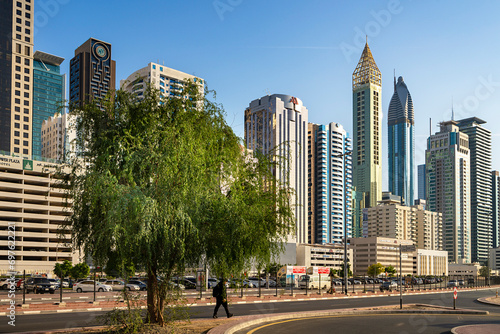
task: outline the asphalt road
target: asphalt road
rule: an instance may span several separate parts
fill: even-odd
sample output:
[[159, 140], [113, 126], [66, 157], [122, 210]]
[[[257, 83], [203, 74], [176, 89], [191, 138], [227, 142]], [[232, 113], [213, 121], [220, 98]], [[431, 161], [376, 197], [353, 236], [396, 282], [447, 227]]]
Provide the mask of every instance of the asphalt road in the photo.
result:
[[[323, 300], [287, 302], [248, 304], [230, 304], [230, 310], [235, 316], [259, 314], [266, 314], [348, 308], [399, 304], [399, 296], [382, 296], [378, 297], [349, 299]], [[8, 318], [3, 316], [0, 320], [0, 333], [7, 333], [37, 331], [53, 329], [62, 329], [96, 325], [100, 324], [97, 317], [105, 312], [83, 312], [79, 313], [44, 314], [38, 315], [22, 315], [16, 316], [16, 326], [12, 327], [7, 324]], [[495, 295], [496, 289], [459, 292], [457, 303], [458, 308], [466, 308], [489, 311], [493, 317], [500, 317], [500, 307], [478, 303], [477, 298]], [[406, 303], [422, 303], [443, 306], [453, 306], [452, 292], [445, 293], [405, 296], [402, 300]], [[191, 307], [191, 318], [211, 318], [213, 311], [213, 306]], [[411, 321], [430, 322], [427, 315], [407, 315], [399, 317], [406, 320], [411, 327], [416, 323]], [[376, 320], [383, 317], [378, 316], [371, 319], [361, 321], [355, 317], [349, 317], [351, 322], [361, 328], [371, 328], [372, 323], [367, 321]], [[409, 333], [441, 333], [434, 331], [427, 331], [432, 329], [429, 325], [423, 330], [421, 326], [418, 330], [409, 331]], [[460, 322], [451, 315], [449, 319], [444, 319], [444, 323], [449, 322], [452, 326]], [[479, 318], [483, 316], [463, 317], [466, 322], [474, 321], [474, 317]], [[393, 316], [384, 317], [390, 324]], [[218, 312], [225, 312], [221, 308]], [[379, 331], [370, 331], [375, 334]]]
[[399, 315], [389, 314], [391, 315], [356, 315], [337, 317], [313, 318], [305, 320], [284, 321], [277, 323], [268, 323], [255, 326], [235, 333], [240, 334], [244, 333], [253, 334], [279, 334], [302, 333], [373, 333], [396, 334], [425, 333], [449, 333], [452, 328], [465, 325], [491, 323], [496, 324], [500, 324], [500, 314], [490, 315], [431, 315], [427, 314]]

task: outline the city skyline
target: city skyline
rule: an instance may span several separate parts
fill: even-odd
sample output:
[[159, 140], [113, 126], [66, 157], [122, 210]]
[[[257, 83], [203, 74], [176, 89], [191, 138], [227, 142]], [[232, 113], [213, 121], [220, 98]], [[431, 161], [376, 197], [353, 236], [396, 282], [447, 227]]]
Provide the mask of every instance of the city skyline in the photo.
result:
[[[451, 119], [452, 98], [456, 119], [476, 116], [493, 125], [498, 118], [494, 110], [500, 103], [500, 72], [495, 68], [498, 45], [491, 42], [492, 33], [500, 26], [494, 14], [500, 7], [499, 3], [488, 1], [477, 4], [447, 1], [427, 4], [403, 1], [339, 3], [319, 2], [314, 4], [286, 3], [287, 10], [283, 12], [284, 2], [265, 3], [268, 13], [285, 13], [277, 16], [262, 13], [263, 2], [233, 2], [224, 11], [215, 6], [218, 2], [175, 3], [167, 4], [151, 1], [144, 6], [115, 6], [111, 3], [99, 3], [100, 11], [93, 10], [94, 0], [85, 2], [50, 0], [35, 1], [35, 49], [71, 59], [76, 48], [90, 36], [113, 44], [113, 57], [117, 62], [117, 81], [124, 79], [134, 70], [152, 61], [206, 79], [209, 88], [216, 90], [218, 99], [225, 107], [228, 121], [238, 135], [243, 138], [243, 116], [241, 112], [250, 100], [268, 93], [282, 93], [300, 96], [310, 111], [310, 122], [326, 125], [332, 121], [342, 123], [348, 132], [352, 130], [350, 89], [350, 76], [363, 48], [366, 36], [382, 73], [383, 85], [382, 108], [382, 160], [387, 161], [386, 115], [392, 92], [392, 75], [394, 70], [404, 74], [415, 104], [415, 165], [424, 163], [425, 141], [430, 133], [436, 131], [438, 122]], [[493, 152], [493, 169], [500, 167], [500, 151], [493, 145], [500, 134], [500, 129], [492, 128]], [[182, 27], [183, 33], [164, 35], [162, 28], [164, 19], [171, 25]], [[288, 23], [299, 11], [303, 16], [302, 24], [292, 25]], [[258, 15], [261, 23], [258, 28], [249, 28], [249, 22]], [[142, 17], [148, 17], [148, 28], [123, 22], [142, 22]], [[383, 169], [383, 189], [387, 190], [387, 172]], [[62, 72], [69, 74], [69, 60], [63, 64]], [[93, 23], [98, 21], [108, 22], [107, 29]], [[433, 124], [429, 132], [429, 117]]]

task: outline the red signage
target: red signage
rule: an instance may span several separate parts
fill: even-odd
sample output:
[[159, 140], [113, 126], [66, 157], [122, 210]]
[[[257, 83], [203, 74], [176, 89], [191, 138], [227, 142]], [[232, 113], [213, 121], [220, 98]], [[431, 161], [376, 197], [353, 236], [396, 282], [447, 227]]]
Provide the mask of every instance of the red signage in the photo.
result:
[[304, 266], [294, 266], [292, 270], [292, 273], [295, 274], [305, 274], [306, 272], [306, 267]]
[[292, 97], [290, 100], [290, 102], [296, 105], [297, 103], [298, 105], [297, 98], [296, 97]]
[[326, 267], [318, 267], [318, 274], [328, 274], [330, 273], [330, 269]]
[[457, 299], [458, 292], [457, 291], [457, 287], [454, 287], [454, 299]]

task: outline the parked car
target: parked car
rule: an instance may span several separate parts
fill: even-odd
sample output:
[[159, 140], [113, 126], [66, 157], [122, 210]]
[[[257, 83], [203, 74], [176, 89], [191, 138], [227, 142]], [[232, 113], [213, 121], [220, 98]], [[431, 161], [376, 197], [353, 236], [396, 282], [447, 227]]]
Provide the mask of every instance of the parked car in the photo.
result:
[[39, 293], [43, 293], [47, 292], [51, 294], [54, 294], [56, 287], [49, 279], [42, 277], [36, 277], [27, 279], [25, 284], [26, 288], [26, 293], [33, 292], [36, 294]]
[[465, 284], [464, 280], [461, 279], [459, 280], [458, 281], [459, 286], [464, 286]]
[[116, 280], [108, 280], [104, 283], [107, 285], [111, 286], [113, 291], [119, 291], [125, 289], [127, 289], [129, 291], [139, 291], [140, 289], [141, 288], [137, 285], [128, 283], [129, 284], [125, 284], [125, 282], [121, 280]]
[[51, 278], [47, 279], [57, 288], [55, 289], [59, 289], [60, 287], [60, 283], [58, 279], [49, 279]]
[[447, 285], [449, 287], [457, 287], [459, 286], [459, 282], [456, 280], [450, 280]]
[[387, 282], [383, 282], [380, 286], [380, 291], [389, 290], [387, 291], [397, 290], [398, 288], [398, 284], [394, 281], [391, 281]]
[[129, 280], [128, 283], [131, 284], [139, 286], [140, 290], [142, 291], [146, 291], [147, 289], [147, 284], [145, 282], [138, 280]]
[[208, 288], [211, 289], [217, 285], [218, 281], [217, 279], [213, 278], [209, 278], [208, 281]]
[[[4, 290], [8, 290], [9, 288], [9, 284], [13, 281], [9, 279], [11, 278], [7, 278], [0, 280], [0, 289]], [[16, 278], [14, 280], [14, 286], [17, 286], [17, 283], [22, 279]]]
[[[79, 293], [84, 292], [94, 291], [94, 281], [92, 280], [86, 280], [74, 284], [72, 288], [73, 290]], [[95, 287], [96, 291], [101, 292], [103, 292], [112, 291], [112, 287], [109, 285], [99, 282], [95, 281]]]

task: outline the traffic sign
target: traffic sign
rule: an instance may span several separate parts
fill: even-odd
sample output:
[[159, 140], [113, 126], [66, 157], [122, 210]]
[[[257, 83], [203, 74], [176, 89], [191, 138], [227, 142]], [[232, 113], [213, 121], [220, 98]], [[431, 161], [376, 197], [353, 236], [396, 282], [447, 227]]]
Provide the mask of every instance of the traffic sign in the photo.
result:
[[457, 299], [458, 291], [457, 292], [457, 287], [454, 287], [454, 299]]

